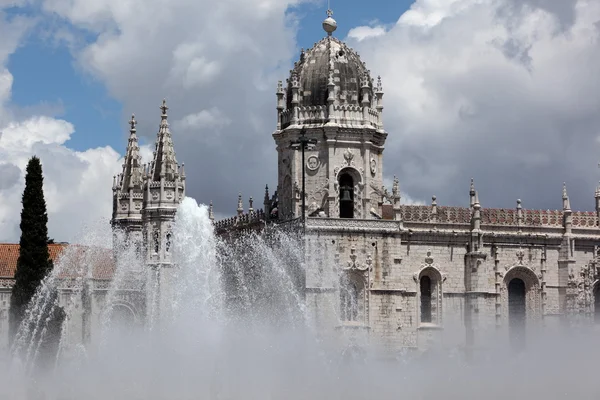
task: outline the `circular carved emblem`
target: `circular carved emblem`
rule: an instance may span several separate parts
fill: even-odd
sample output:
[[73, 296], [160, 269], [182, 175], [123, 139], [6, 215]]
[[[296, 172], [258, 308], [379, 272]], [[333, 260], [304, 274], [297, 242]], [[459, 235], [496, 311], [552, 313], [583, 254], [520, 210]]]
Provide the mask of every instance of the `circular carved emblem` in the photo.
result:
[[320, 165], [320, 161], [318, 157], [314, 155], [313, 155], [309, 157], [308, 157], [306, 165], [307, 168], [312, 171], [316, 171], [319, 167]]
[[376, 174], [377, 170], [377, 163], [375, 159], [373, 158], [371, 158], [370, 163], [370, 170], [373, 175]]

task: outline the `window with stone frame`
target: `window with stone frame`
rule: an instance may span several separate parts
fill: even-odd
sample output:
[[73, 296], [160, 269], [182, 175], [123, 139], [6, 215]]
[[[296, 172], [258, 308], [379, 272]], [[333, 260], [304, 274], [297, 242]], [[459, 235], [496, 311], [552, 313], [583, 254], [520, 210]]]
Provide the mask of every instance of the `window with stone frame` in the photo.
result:
[[153, 234], [154, 248], [154, 253], [158, 253], [160, 249], [160, 232], [156, 229]]
[[419, 283], [418, 287], [419, 291], [419, 322], [425, 324], [441, 324], [442, 316], [442, 289], [441, 285], [442, 279], [438, 271], [433, 268], [427, 268], [422, 271], [419, 277]]
[[365, 285], [362, 278], [353, 273], [345, 273], [340, 280], [339, 294], [340, 308], [340, 320], [343, 322], [360, 322], [364, 321], [365, 309]]
[[172, 232], [169, 231], [166, 235], [165, 247], [165, 251], [168, 253], [170, 252], [172, 244]]

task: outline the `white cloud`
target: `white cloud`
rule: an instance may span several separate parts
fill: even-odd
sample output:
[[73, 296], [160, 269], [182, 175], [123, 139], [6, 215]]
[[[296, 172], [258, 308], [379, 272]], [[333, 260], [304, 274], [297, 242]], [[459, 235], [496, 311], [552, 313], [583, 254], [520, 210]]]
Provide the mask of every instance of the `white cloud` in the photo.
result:
[[512, 207], [516, 198], [522, 198], [524, 207], [560, 208], [561, 184], [567, 180], [573, 207], [590, 210], [594, 204], [593, 193], [599, 174], [597, 166], [599, 149], [595, 140], [600, 124], [600, 85], [597, 68], [600, 63], [600, 1], [580, 0], [571, 2], [503, 0], [419, 0], [384, 34], [363, 39], [350, 37], [349, 42], [361, 55], [373, 73], [382, 75], [384, 87], [384, 122], [389, 133], [386, 149], [386, 173], [399, 175], [401, 187], [416, 198], [429, 198], [436, 193], [439, 204], [468, 205], [469, 178], [474, 177], [484, 207]]
[[[119, 154], [110, 148], [101, 148], [78, 152], [68, 148], [66, 143], [74, 133], [74, 126], [69, 122], [44, 115], [27, 115], [17, 118], [11, 107], [11, 99], [13, 76], [6, 67], [9, 56], [16, 50], [30, 28], [34, 26], [34, 20], [23, 17], [15, 17], [6, 19], [0, 8], [0, 99], [0, 242], [8, 241], [13, 242], [18, 241], [20, 233], [19, 227], [22, 195], [27, 162], [34, 154], [41, 158], [44, 175], [44, 189], [49, 218], [49, 236], [58, 240], [74, 240], [82, 224], [109, 217], [111, 212], [110, 189], [112, 182], [112, 175], [121, 163]], [[21, 5], [3, 2], [0, 6]]]
[[[438, 204], [468, 204], [469, 179], [474, 176], [483, 206], [511, 207], [518, 196], [526, 207], [559, 207], [562, 182], [567, 180], [574, 207], [589, 208], [593, 203], [593, 189], [598, 176], [596, 138], [600, 121], [600, 85], [595, 67], [600, 64], [599, 37], [600, 3], [593, 0], [419, 0], [390, 28], [374, 25], [350, 29], [348, 40], [359, 52], [374, 75], [382, 75], [384, 86], [384, 120], [389, 134], [386, 150], [385, 172], [399, 176], [404, 202], [422, 203], [436, 193]], [[294, 39], [296, 22], [286, 10], [302, 0], [192, 1], [122, 0], [44, 0], [44, 9], [65, 19], [74, 29], [57, 28], [57, 35], [68, 40], [80, 67], [105, 84], [111, 95], [123, 103], [123, 109], [136, 111], [138, 134], [149, 142], [140, 149], [145, 162], [151, 159], [154, 140], [160, 119], [158, 105], [166, 96], [178, 160], [186, 163], [188, 193], [204, 203], [214, 199], [217, 216], [234, 214], [239, 191], [260, 200], [265, 182], [274, 189], [277, 156], [271, 134], [275, 127], [275, 81], [287, 79], [290, 64], [297, 56]], [[120, 171], [120, 163], [113, 149], [104, 148], [78, 153], [65, 146], [74, 129], [68, 122], [38, 116], [10, 123], [10, 107], [0, 107], [0, 126], [32, 135], [21, 139], [9, 138], [11, 143], [23, 143], [0, 163], [5, 176], [0, 185], [13, 187], [12, 191], [0, 190], [0, 204], [13, 204], [12, 213], [20, 206], [15, 167], [22, 173], [27, 156], [36, 153], [43, 157], [51, 219], [59, 220], [66, 236], [75, 230], [63, 221], [72, 221], [70, 214], [93, 210], [92, 216], [110, 216], [110, 182], [101, 184]], [[25, 19], [0, 24], [0, 67], [16, 47], [31, 22]], [[9, 104], [12, 75], [0, 68], [0, 101]], [[82, 45], [74, 33], [81, 29], [89, 31], [96, 40]], [[6, 225], [6, 209], [0, 209], [0, 222]]]
[[387, 32], [383, 26], [372, 26], [374, 27], [366, 26], [361, 26], [351, 29], [348, 33], [348, 37], [359, 42], [365, 39], [371, 38], [383, 35]]
[[44, 191], [49, 217], [49, 235], [57, 240], [72, 241], [84, 224], [92, 223], [101, 218], [109, 218], [111, 211], [110, 191], [113, 173], [122, 163], [121, 156], [110, 147], [91, 149], [81, 152], [74, 151], [64, 145], [74, 131], [73, 126], [68, 122], [42, 116], [38, 116], [19, 122], [13, 122], [0, 131], [0, 155], [2, 171], [9, 170], [11, 178], [0, 180], [0, 241], [17, 241], [20, 233], [18, 227], [20, 219], [21, 197], [24, 187], [25, 168], [30, 157], [36, 155], [41, 159], [44, 175]]
[[[277, 155], [271, 134], [275, 127], [275, 92], [278, 79], [285, 80], [297, 51], [295, 40], [296, 22], [288, 8], [306, 0], [220, 0], [172, 0], [167, 5], [164, 1], [78, 0], [46, 0], [43, 5], [47, 11], [54, 12], [76, 28], [87, 30], [97, 36], [97, 40], [76, 49], [74, 54], [82, 69], [104, 83], [112, 96], [122, 102], [125, 110], [135, 111], [138, 124], [138, 134], [153, 144], [160, 119], [158, 105], [166, 97], [169, 107], [169, 119], [179, 162], [185, 162], [188, 194], [205, 203], [214, 200], [216, 211], [229, 215], [235, 212], [237, 195], [240, 190], [245, 197], [262, 198], [264, 185], [268, 182], [272, 187], [276, 179]], [[316, 20], [315, 29], [321, 24]]]
[[199, 130], [211, 128], [218, 129], [230, 124], [231, 120], [224, 115], [218, 108], [214, 107], [207, 110], [202, 110], [199, 112], [187, 115], [180, 120], [174, 123], [174, 129], [191, 130]]

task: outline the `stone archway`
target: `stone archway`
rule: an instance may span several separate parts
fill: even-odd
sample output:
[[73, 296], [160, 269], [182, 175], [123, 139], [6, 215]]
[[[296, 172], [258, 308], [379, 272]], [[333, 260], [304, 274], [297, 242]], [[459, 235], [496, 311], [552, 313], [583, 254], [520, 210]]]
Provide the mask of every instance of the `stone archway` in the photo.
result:
[[513, 348], [517, 350], [523, 349], [526, 343], [526, 339], [528, 335], [529, 327], [541, 319], [541, 310], [540, 287], [539, 280], [534, 271], [527, 267], [523, 266], [516, 266], [508, 270], [504, 278], [504, 286], [502, 292], [502, 303], [504, 306], [504, 317], [507, 322], [509, 334], [509, 340]]
[[418, 320], [420, 324], [427, 324], [442, 325], [442, 308], [443, 292], [442, 287], [443, 277], [439, 270], [431, 265], [421, 269], [416, 277], [417, 287], [418, 292], [417, 301], [418, 305], [417, 309]]
[[[363, 182], [362, 175], [357, 169], [352, 166], [346, 166], [335, 171], [335, 180], [336, 202], [334, 215], [338, 216], [341, 218], [362, 218], [362, 195]], [[351, 203], [345, 207], [344, 206], [342, 200], [343, 191], [350, 189], [351, 199]]]
[[364, 279], [357, 273], [348, 271], [343, 273], [340, 278], [339, 285], [339, 314], [340, 320], [344, 323], [365, 323], [367, 307], [366, 302], [366, 285]]
[[110, 312], [110, 323], [111, 331], [116, 332], [120, 334], [129, 334], [133, 332], [137, 325], [138, 319], [135, 311], [132, 306], [121, 302], [112, 305]]
[[520, 349], [524, 346], [525, 340], [526, 312], [526, 289], [525, 282], [519, 278], [512, 278], [508, 284], [508, 321], [510, 333], [510, 340], [513, 348]]

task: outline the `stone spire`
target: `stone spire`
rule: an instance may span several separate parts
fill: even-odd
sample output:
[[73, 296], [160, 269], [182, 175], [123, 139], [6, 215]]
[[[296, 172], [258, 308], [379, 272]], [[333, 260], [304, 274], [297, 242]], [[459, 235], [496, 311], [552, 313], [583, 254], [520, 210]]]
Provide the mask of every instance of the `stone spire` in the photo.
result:
[[129, 120], [130, 128], [130, 133], [123, 166], [123, 171], [120, 177], [118, 186], [121, 191], [126, 192], [130, 189], [137, 189], [141, 190], [143, 181], [142, 180], [142, 168], [139, 144], [136, 132], [136, 128], [137, 122], [133, 113], [130, 122]]
[[271, 206], [271, 202], [270, 198], [268, 185], [266, 185], [265, 188], [265, 192], [263, 202], [263, 209], [268, 218], [269, 214], [270, 216]]
[[569, 197], [567, 192], [566, 183], [563, 183], [562, 197], [563, 203], [563, 210], [571, 210], [570, 206], [570, 202]]
[[392, 198], [394, 206], [399, 206], [401, 197], [400, 193], [399, 184], [399, 179], [395, 176], [393, 177], [392, 192]]
[[141, 229], [143, 194], [143, 168], [139, 151], [139, 145], [136, 133], [136, 121], [133, 114], [129, 122], [130, 126], [130, 133], [127, 146], [121, 173], [113, 178], [113, 213], [111, 223], [113, 227], [125, 230], [129, 236], [130, 232], [142, 230]]
[[472, 178], [471, 177], [469, 194], [470, 198], [470, 208], [472, 209], [475, 203], [475, 195], [476, 193], [474, 183], [474, 179]]
[[213, 203], [214, 202], [210, 201], [209, 208], [209, 219], [212, 221], [214, 221], [214, 216]]
[[151, 171], [151, 180], [157, 182], [163, 178], [167, 181], [174, 181], [179, 175], [179, 167], [176, 160], [172, 137], [167, 119], [167, 112], [168, 108], [166, 104], [166, 100], [164, 100], [160, 108], [162, 112], [161, 117], [161, 121], [157, 137]]
[[523, 225], [524, 220], [523, 215], [522, 203], [521, 199], [517, 199], [517, 204], [516, 208], [517, 214], [517, 219], [518, 231], [521, 232], [521, 228]]
[[244, 211], [243, 206], [242, 196], [240, 192], [238, 196], [238, 201], [237, 212], [238, 216], [240, 216], [242, 215]]
[[563, 224], [565, 231], [565, 235], [570, 235], [572, 230], [572, 212], [569, 197], [567, 192], [566, 183], [563, 183], [562, 197], [563, 203]]
[[473, 207], [472, 226], [472, 230], [477, 231], [481, 230], [481, 206], [479, 201], [478, 192], [475, 192], [474, 196]]
[[249, 210], [248, 208], [249, 213], [253, 213], [254, 212], [253, 203], [253, 197], [250, 197], [249, 200]]

